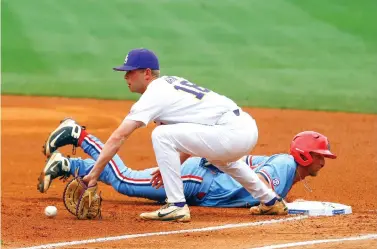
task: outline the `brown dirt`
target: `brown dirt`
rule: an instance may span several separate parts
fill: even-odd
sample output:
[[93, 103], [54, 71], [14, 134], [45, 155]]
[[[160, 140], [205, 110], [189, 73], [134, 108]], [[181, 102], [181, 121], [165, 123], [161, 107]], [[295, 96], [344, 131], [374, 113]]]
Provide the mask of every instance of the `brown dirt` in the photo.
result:
[[[78, 221], [65, 210], [61, 198], [64, 184], [56, 179], [46, 195], [39, 193], [36, 188], [38, 175], [44, 167], [45, 159], [41, 151], [42, 144], [61, 119], [67, 116], [73, 117], [81, 124], [87, 126], [89, 131], [105, 141], [128, 112], [132, 103], [127, 101], [115, 101], [38, 97], [2, 96], [2, 180], [2, 202], [1, 206], [2, 236], [2, 247], [7, 248], [38, 245], [57, 242], [140, 233], [176, 230], [272, 219], [277, 217], [250, 217], [246, 209], [230, 209], [191, 207], [193, 222], [186, 224], [151, 222], [142, 221], [137, 217], [140, 212], [157, 209], [158, 205], [146, 200], [126, 197], [117, 193], [108, 186], [100, 185], [105, 200], [103, 206], [103, 220], [87, 221]], [[260, 133], [260, 139], [252, 154], [269, 154], [287, 151], [292, 136], [303, 130], [315, 130], [329, 136], [333, 151], [339, 156], [337, 160], [328, 160], [326, 167], [322, 169], [319, 176], [308, 180], [313, 192], [309, 193], [300, 182], [294, 186], [288, 199], [293, 200], [297, 198], [335, 202], [351, 205], [354, 213], [346, 216], [313, 218], [281, 224], [218, 231], [132, 239], [113, 242], [72, 246], [68, 248], [194, 248], [244, 248], [309, 240], [336, 238], [366, 234], [377, 233], [377, 153], [376, 149], [377, 129], [377, 115], [304, 111], [245, 108], [257, 121]], [[137, 130], [121, 149], [120, 155], [128, 166], [135, 169], [141, 169], [154, 166], [155, 162], [150, 136], [153, 124], [149, 128]], [[377, 246], [376, 239], [365, 241], [347, 242], [310, 246], [306, 248], [369, 248]], [[59, 211], [55, 218], [47, 219], [42, 212], [47, 205], [56, 205]], [[65, 153], [70, 153], [70, 147], [60, 150]], [[86, 157], [79, 149], [76, 156]]]

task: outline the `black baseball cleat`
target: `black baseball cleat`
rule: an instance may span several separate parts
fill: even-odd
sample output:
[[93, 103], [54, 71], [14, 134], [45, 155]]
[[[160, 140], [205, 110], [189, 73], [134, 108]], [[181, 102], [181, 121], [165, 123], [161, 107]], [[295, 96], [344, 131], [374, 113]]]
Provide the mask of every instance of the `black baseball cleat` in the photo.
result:
[[67, 157], [64, 157], [59, 151], [55, 151], [47, 161], [47, 162], [45, 166], [38, 179], [38, 182], [37, 189], [42, 193], [46, 192], [50, 186], [53, 179], [60, 177], [63, 179], [67, 179], [70, 175], [70, 163]]
[[48, 139], [43, 147], [43, 151], [42, 152], [48, 157], [56, 150], [60, 147], [71, 144], [74, 146], [74, 150], [78, 145], [78, 141], [82, 130], [86, 129], [85, 128], [77, 124], [76, 121], [70, 118], [65, 118], [67, 119], [62, 120], [59, 126], [51, 133], [50, 134]]

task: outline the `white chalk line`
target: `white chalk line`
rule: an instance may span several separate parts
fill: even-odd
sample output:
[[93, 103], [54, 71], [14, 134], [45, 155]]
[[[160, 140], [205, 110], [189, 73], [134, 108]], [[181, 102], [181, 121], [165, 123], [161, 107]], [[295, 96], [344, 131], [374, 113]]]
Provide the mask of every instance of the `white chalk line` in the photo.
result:
[[317, 244], [328, 243], [334, 243], [346, 241], [368, 240], [371, 239], [377, 239], [377, 234], [368, 234], [366, 235], [362, 235], [353, 237], [349, 237], [334, 239], [315, 240], [298, 242], [289, 243], [285, 244], [271, 245], [267, 246], [250, 248], [251, 249], [270, 249], [287, 248], [291, 247], [304, 246]]
[[272, 224], [298, 220], [304, 219], [310, 216], [297, 216], [283, 219], [276, 219], [264, 221], [254, 222], [235, 224], [231, 224], [194, 229], [180, 230], [162, 232], [158, 232], [135, 234], [131, 234], [111, 237], [107, 237], [92, 239], [76, 241], [62, 242], [42, 245], [29, 247], [19, 248], [17, 249], [42, 249], [62, 247], [77, 245], [87, 244], [92, 243], [97, 243], [113, 241], [124, 240], [143, 237], [158, 236], [187, 233], [191, 233], [221, 230], [235, 228], [257, 226]]

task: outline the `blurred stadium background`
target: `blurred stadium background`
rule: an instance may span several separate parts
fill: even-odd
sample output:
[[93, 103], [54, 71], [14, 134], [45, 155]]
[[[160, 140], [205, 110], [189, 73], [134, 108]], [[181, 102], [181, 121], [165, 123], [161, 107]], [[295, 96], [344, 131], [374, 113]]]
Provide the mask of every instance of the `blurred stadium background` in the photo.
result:
[[85, 0], [3, 0], [1, 4], [2, 45], [2, 94], [42, 95], [112, 99], [138, 99], [138, 95], [129, 93], [121, 73], [113, 72], [112, 67], [122, 63], [127, 52], [132, 48], [145, 47], [154, 50], [159, 56], [163, 74], [183, 76], [198, 84], [227, 95], [236, 100], [240, 105], [264, 107], [324, 110], [377, 113], [377, 0], [271, 0], [267, 1], [255, 0], [112, 0], [105, 1]]

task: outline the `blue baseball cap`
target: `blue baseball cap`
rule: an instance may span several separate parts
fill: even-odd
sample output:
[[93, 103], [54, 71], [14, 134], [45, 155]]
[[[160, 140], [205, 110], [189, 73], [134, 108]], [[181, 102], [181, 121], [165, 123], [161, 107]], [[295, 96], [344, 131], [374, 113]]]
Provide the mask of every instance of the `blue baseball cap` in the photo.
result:
[[129, 52], [124, 61], [124, 64], [120, 66], [112, 68], [114, 69], [112, 70], [119, 71], [130, 71], [138, 69], [145, 69], [149, 68], [152, 70], [159, 70], [159, 62], [157, 56], [152, 51], [147, 49], [142, 48], [140, 49], [134, 49]]

